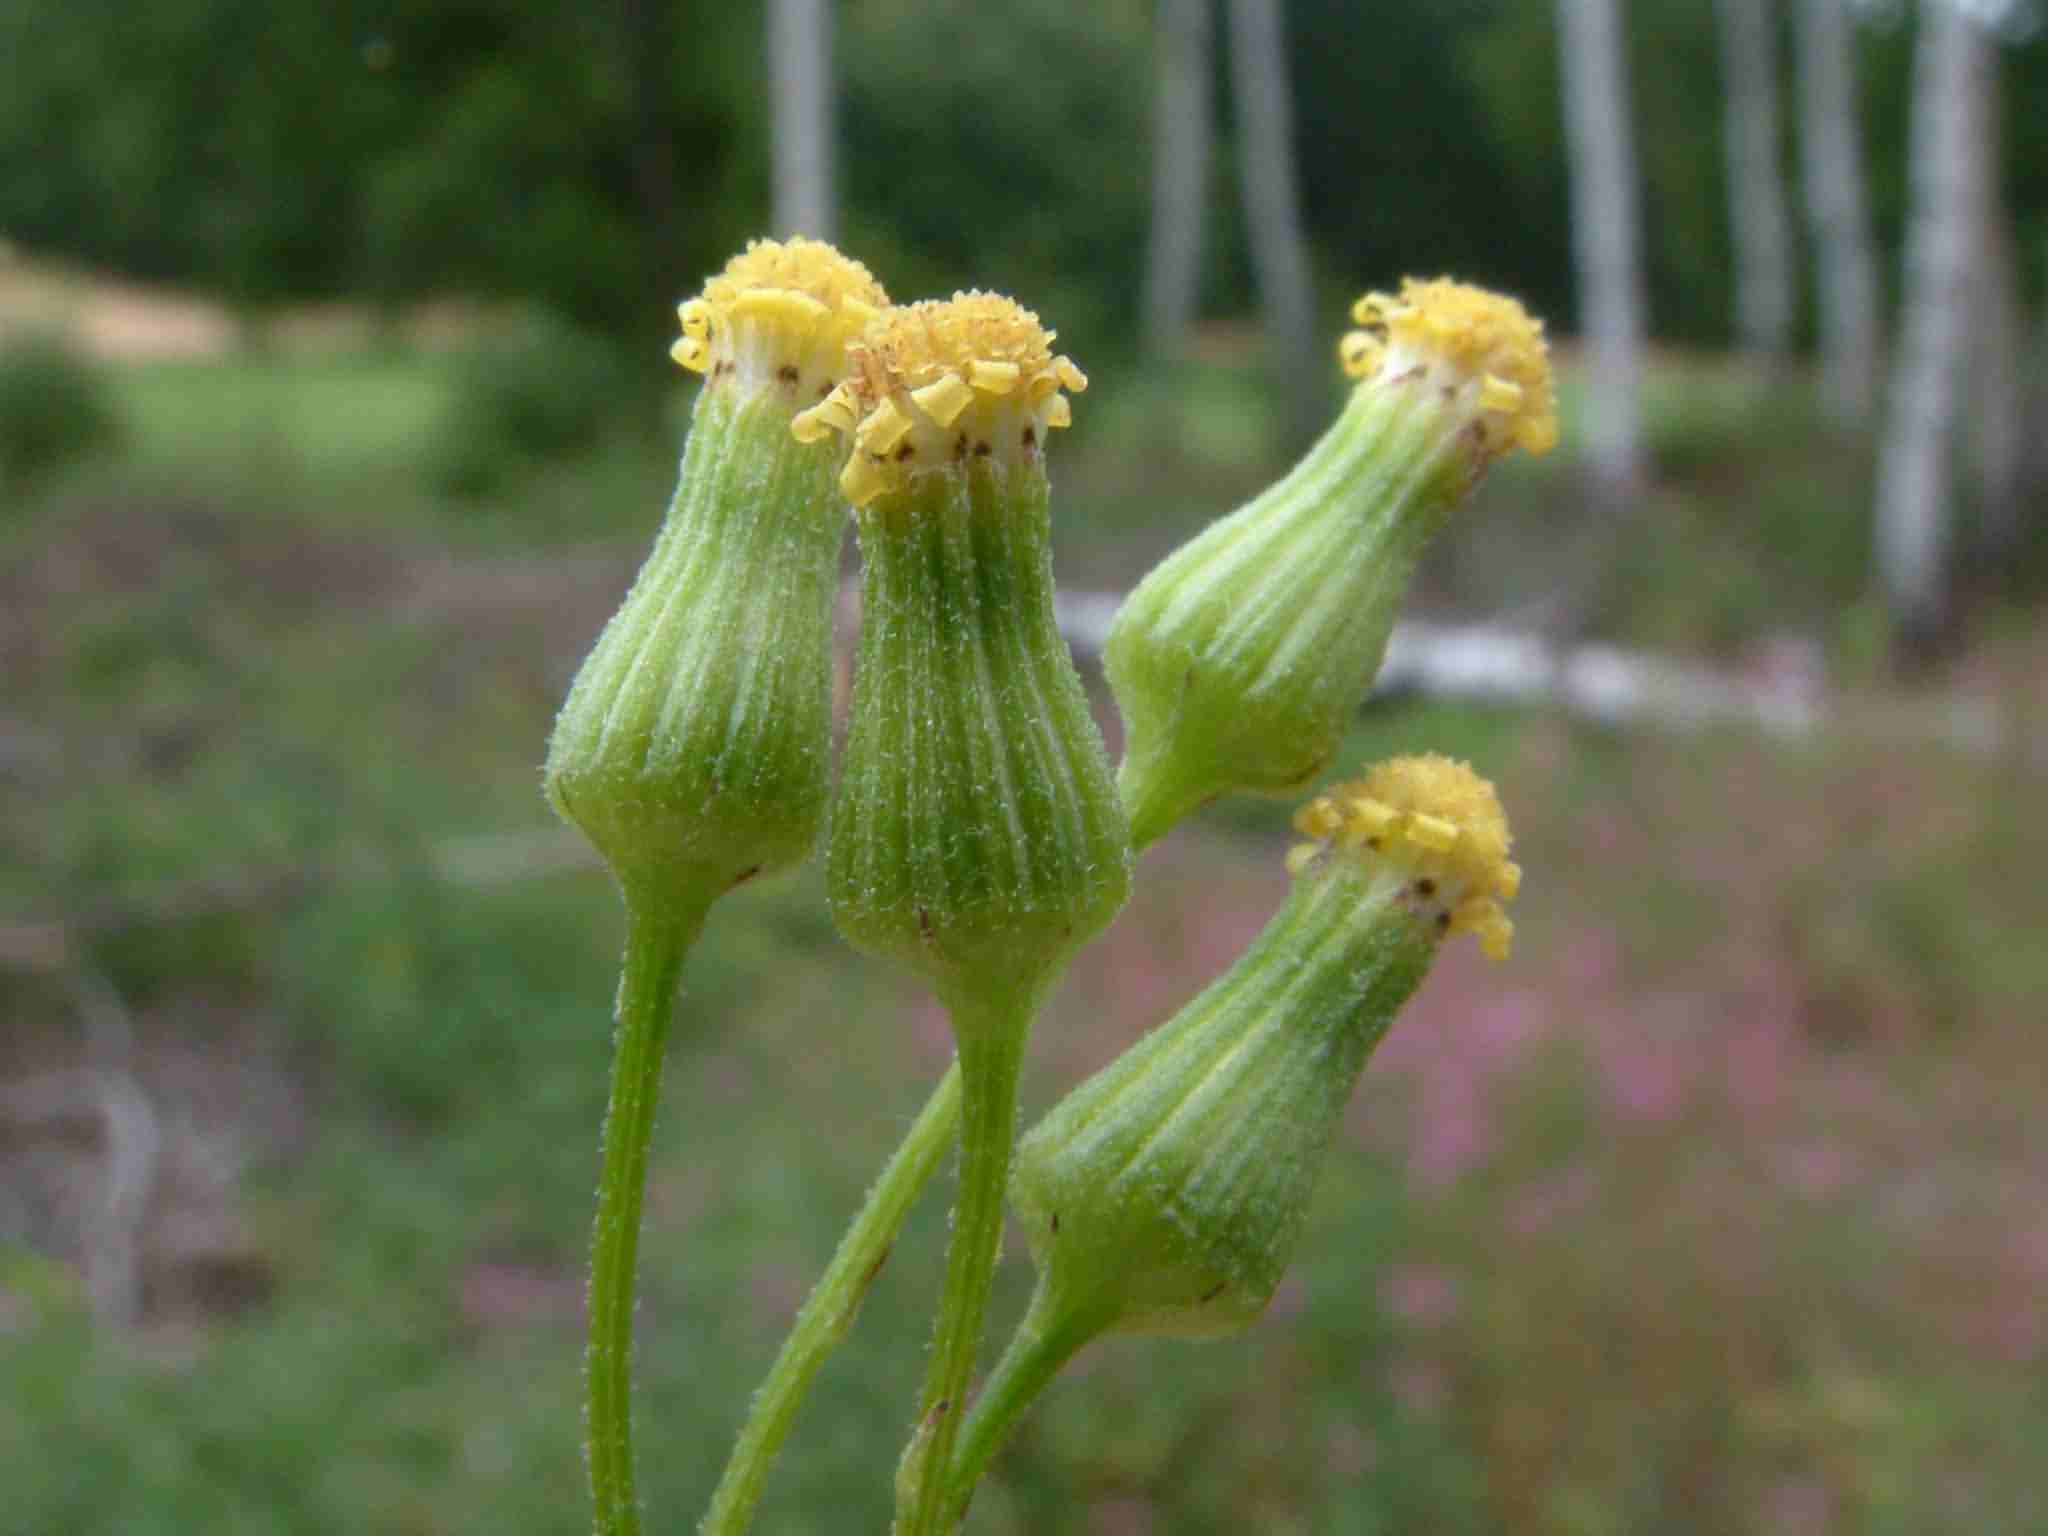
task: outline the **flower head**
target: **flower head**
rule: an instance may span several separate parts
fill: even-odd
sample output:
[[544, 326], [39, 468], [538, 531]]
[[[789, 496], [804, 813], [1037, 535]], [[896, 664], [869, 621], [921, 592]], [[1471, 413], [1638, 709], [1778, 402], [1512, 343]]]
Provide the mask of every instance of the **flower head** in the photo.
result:
[[853, 443], [840, 483], [849, 500], [861, 507], [924, 472], [979, 460], [1038, 463], [1048, 431], [1071, 423], [1067, 393], [1086, 389], [1087, 379], [1068, 357], [1052, 353], [1055, 333], [1043, 327], [1035, 313], [1000, 295], [976, 291], [890, 309], [874, 317], [859, 340], [849, 345], [847, 375], [821, 402], [795, 416], [791, 428], [800, 441], [815, 441], [836, 430]]
[[682, 334], [670, 353], [681, 366], [712, 379], [738, 378], [754, 388], [773, 382], [787, 391], [792, 401], [814, 401], [833, 387], [844, 372], [847, 345], [889, 304], [887, 293], [866, 267], [829, 244], [797, 237], [785, 242], [754, 240], [707, 283], [700, 295], [678, 306]]
[[1437, 754], [1393, 758], [1374, 767], [1363, 779], [1340, 784], [1305, 804], [1293, 819], [1296, 830], [1314, 841], [1297, 845], [1288, 856], [1289, 869], [1299, 876], [1332, 856], [1396, 866], [1413, 877], [1412, 896], [1432, 911], [1442, 932], [1472, 931], [1490, 958], [1506, 958], [1514, 929], [1503, 908], [1519, 891], [1521, 869], [1507, 858], [1512, 837], [1493, 785], [1465, 764]]
[[1489, 459], [1518, 446], [1540, 455], [1555, 445], [1558, 433], [1555, 398], [1542, 325], [1514, 299], [1449, 279], [1422, 280], [1405, 278], [1398, 296], [1373, 291], [1359, 298], [1351, 313], [1358, 328], [1341, 337], [1338, 351], [1346, 372], [1358, 379], [1444, 392], [1444, 398], [1461, 398], [1473, 412], [1475, 440]]

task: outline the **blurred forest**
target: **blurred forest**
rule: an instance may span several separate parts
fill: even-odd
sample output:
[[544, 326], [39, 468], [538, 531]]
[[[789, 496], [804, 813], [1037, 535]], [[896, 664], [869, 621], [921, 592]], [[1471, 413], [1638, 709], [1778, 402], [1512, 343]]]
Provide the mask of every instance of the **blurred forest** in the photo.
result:
[[[616, 892], [539, 801], [536, 764], [566, 685], [659, 525], [694, 394], [666, 357], [676, 303], [754, 234], [824, 226], [904, 299], [972, 284], [1010, 290], [1043, 313], [1093, 380], [1052, 456], [1061, 593], [1114, 752], [1118, 729], [1088, 657], [1106, 611], [1166, 551], [1282, 474], [1338, 396], [1331, 342], [1360, 290], [1445, 271], [1519, 294], [1555, 337], [1565, 441], [1547, 459], [1504, 461], [1428, 554], [1388, 670], [1337, 764], [1444, 749], [1499, 781], [1529, 878], [1507, 967], [1450, 952], [1367, 1071], [1291, 1276], [1260, 1327], [1212, 1347], [1127, 1340], [1086, 1354], [999, 1463], [968, 1529], [989, 1536], [1517, 1531], [1552, 1536], [2019, 1536], [2048, 1529], [2048, 1009], [2048, 452], [2048, 16], [2027, 0], [1031, 0], [618, 0], [582, 7], [498, 0], [9, 0], [0, 7], [0, 1536], [391, 1536], [588, 1529], [577, 1435], [583, 1270], [620, 932]], [[746, 1398], [863, 1189], [948, 1059], [945, 1023], [917, 989], [838, 942], [810, 872], [736, 892], [692, 956], [651, 1169], [638, 1378], [648, 1503], [678, 1526], [709, 1492]], [[1145, 858], [1132, 904], [1049, 1004], [1026, 1077], [1025, 1121], [1193, 994], [1257, 932], [1282, 888], [1287, 805], [1220, 803]], [[921, 1205], [776, 1472], [762, 1530], [881, 1529], [946, 1234], [938, 1196]], [[994, 1327], [1016, 1316], [1028, 1266], [1011, 1256]]]
[[[240, 0], [165, 0], [142, 11], [110, 0], [15, 0], [0, 16], [0, 230], [24, 247], [218, 293], [251, 310], [329, 294], [403, 301], [445, 294], [515, 296], [612, 330], [646, 325], [769, 220], [769, 120], [761, 12], [751, 5], [625, 0], [591, 8], [477, 0], [275, 6]], [[865, 0], [836, 7], [844, 238], [909, 294], [974, 282], [1030, 294], [1096, 357], [1136, 342], [1146, 225], [1151, 9], [1137, 0], [1048, 0], [1008, 7], [949, 0]], [[1452, 271], [1515, 291], [1567, 333], [1576, 330], [1554, 7], [1515, 0], [1434, 0], [1420, 7], [1289, 0], [1286, 33], [1302, 210], [1317, 269], [1334, 294], [1410, 271]], [[1625, 8], [1643, 179], [1645, 258], [1656, 335], [1698, 345], [1729, 341], [1734, 318], [1715, 6], [1707, 0], [1631, 0]], [[1914, 7], [1859, 9], [1857, 64], [1876, 242], [1895, 256], [1903, 236]], [[2048, 280], [2048, 49], [2006, 49], [1998, 161], [2031, 292]], [[1205, 315], [1243, 314], [1252, 291], [1241, 218], [1221, 218], [1202, 280]], [[1213, 52], [1222, 128], [1210, 174], [1218, 203], [1234, 201], [1227, 48]]]

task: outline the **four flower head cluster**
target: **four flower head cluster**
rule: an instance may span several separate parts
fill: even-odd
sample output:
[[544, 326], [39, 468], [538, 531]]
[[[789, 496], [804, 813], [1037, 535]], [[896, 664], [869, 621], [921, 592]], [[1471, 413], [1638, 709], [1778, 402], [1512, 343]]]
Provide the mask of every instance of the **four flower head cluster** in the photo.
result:
[[[1018, 1071], [1034, 1016], [1071, 955], [1110, 921], [1128, 896], [1134, 855], [1202, 804], [1230, 792], [1300, 793], [1327, 769], [1374, 674], [1423, 545], [1501, 453], [1550, 447], [1557, 429], [1542, 328], [1515, 301], [1442, 280], [1361, 298], [1338, 356], [1356, 384], [1333, 425], [1288, 476], [1172, 554], [1127, 598], [1103, 657], [1128, 742], [1114, 770], [1054, 615], [1046, 449], [1088, 381], [1029, 310], [988, 292], [895, 307], [866, 268], [825, 244], [755, 242], [681, 309], [676, 361], [703, 377], [674, 504], [645, 568], [576, 679], [549, 746], [547, 794], [608, 860], [626, 896], [630, 931], [593, 1270], [590, 1435], [599, 1530], [635, 1529], [626, 1370], [639, 1184], [674, 982], [709, 905], [733, 885], [803, 860], [822, 835], [832, 914], [850, 942], [917, 972], [949, 1009], [959, 1060], [920, 1125], [960, 1141], [960, 1189], [928, 1376], [897, 1479], [899, 1533], [951, 1531], [1006, 1430], [1079, 1346], [1109, 1330], [1206, 1336], [1244, 1326], [1263, 1310], [1290, 1255], [1329, 1136], [1369, 1053], [1451, 932], [1471, 931], [1490, 955], [1505, 955], [1519, 874], [1494, 789], [1466, 766], [1434, 755], [1396, 759], [1310, 799], [1297, 816], [1289, 898], [1245, 954], [1193, 1002], [1016, 1137]], [[978, 1397], [969, 1392], [1008, 1201], [1028, 1234], [1041, 1279], [1030, 1312]], [[862, 549], [862, 626], [845, 744], [831, 772], [830, 640], [842, 531], [850, 513]], [[794, 1403], [765, 1390], [755, 1414], [783, 1415], [743, 1444], [706, 1529], [740, 1530]], [[899, 1157], [872, 1199], [905, 1204], [937, 1159]], [[774, 1381], [808, 1381], [802, 1321]], [[848, 1244], [887, 1244], [864, 1212]]]

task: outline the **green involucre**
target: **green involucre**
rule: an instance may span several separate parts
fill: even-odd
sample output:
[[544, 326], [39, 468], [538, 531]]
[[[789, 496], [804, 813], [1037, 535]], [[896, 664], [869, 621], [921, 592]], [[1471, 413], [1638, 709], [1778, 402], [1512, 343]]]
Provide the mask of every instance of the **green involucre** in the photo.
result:
[[1170, 555], [1129, 596], [1115, 619], [1104, 656], [1107, 675], [1127, 727], [1127, 748], [1118, 779], [1136, 847], [1145, 847], [1202, 804], [1228, 791], [1292, 794], [1324, 770], [1379, 667], [1393, 623], [1423, 546], [1474, 481], [1473, 460], [1458, 438], [1461, 418], [1411, 389], [1385, 389], [1361, 384], [1332, 427], [1284, 479]]
[[1292, 1254], [1332, 1134], [1369, 1053], [1427, 972], [1438, 944], [1433, 926], [1408, 907], [1401, 874], [1334, 858], [1298, 877], [1285, 905], [1246, 953], [1185, 1009], [1062, 1100], [1019, 1144], [1012, 1176], [1012, 1200], [1029, 1236], [1040, 1279], [1028, 1313], [963, 1426], [948, 1476], [948, 1506], [958, 1518], [991, 1459], [1028, 1406], [1081, 1347], [1107, 1331], [1205, 1338], [1242, 1329], [1265, 1310]]
[[834, 450], [792, 440], [789, 405], [775, 390], [749, 392], [712, 382], [699, 397], [674, 501], [651, 555], [577, 676], [555, 726], [545, 773], [547, 794], [560, 813], [584, 832], [627, 887], [707, 899], [750, 877], [799, 863], [814, 843], [829, 791], [831, 621], [845, 511], [836, 491]]
[[1299, 877], [1280, 911], [1236, 964], [1178, 1014], [1064, 1099], [1019, 1144], [1012, 1191], [1046, 1287], [1062, 1310], [1082, 1311], [1118, 1331], [1200, 1336], [1235, 1331], [1261, 1314], [1286, 1267], [1330, 1137], [1369, 1053], [1425, 975], [1438, 945], [1433, 929], [1403, 902], [1401, 873], [1336, 859]]
[[1037, 467], [978, 462], [925, 475], [860, 510], [858, 523], [865, 565], [863, 620], [851, 720], [828, 842], [828, 885], [834, 917], [850, 941], [923, 974], [949, 1004], [979, 1014], [993, 998], [1036, 994], [1076, 948], [1106, 925], [1128, 895], [1130, 850], [1104, 747], [1053, 612], [1046, 480]]

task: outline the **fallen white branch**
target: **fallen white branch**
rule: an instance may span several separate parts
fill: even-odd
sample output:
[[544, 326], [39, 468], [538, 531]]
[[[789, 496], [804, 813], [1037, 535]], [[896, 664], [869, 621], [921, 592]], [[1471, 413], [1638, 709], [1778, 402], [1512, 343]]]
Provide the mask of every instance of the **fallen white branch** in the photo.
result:
[[[1715, 726], [1746, 727], [1780, 739], [1806, 739], [1847, 722], [1815, 668], [1786, 668], [1767, 678], [1749, 678], [1666, 657], [1600, 644], [1559, 645], [1536, 633], [1488, 624], [1458, 625], [1410, 621], [1396, 624], [1374, 692], [1376, 697], [1407, 693], [1521, 707], [1552, 707], [1595, 724], [1689, 731]], [[1936, 744], [1975, 754], [1996, 753], [2007, 740], [1996, 706], [1981, 698], [1952, 694], [1929, 704], [1895, 703], [1874, 711], [1857, 711], [1855, 732], [1882, 740]], [[1084, 656], [1100, 655], [1121, 598], [1115, 593], [1077, 592], [1060, 596], [1058, 617], [1071, 645]]]
[[[1843, 709], [1813, 666], [1789, 665], [1757, 679], [1607, 644], [1557, 644], [1534, 632], [1490, 624], [1458, 625], [1413, 621], [1396, 625], [1373, 697], [1409, 694], [1523, 708], [1553, 708], [1601, 726], [1688, 732], [1713, 727], [1749, 728], [1780, 740], [1808, 740], [1827, 733], [1875, 745], [1940, 746], [1973, 755], [1998, 754], [2013, 742], [1994, 702], [1953, 692], [1923, 701], [1896, 699]], [[0, 923], [0, 969], [63, 971], [82, 936], [217, 911], [284, 902], [318, 884], [378, 877], [378, 869], [235, 870], [145, 893], [108, 910], [61, 922]], [[546, 826], [437, 840], [425, 850], [429, 866], [442, 881], [463, 886], [486, 886], [595, 866], [597, 857], [572, 829]], [[1122, 594], [1071, 590], [1058, 597], [1058, 621], [1072, 648], [1085, 659], [1100, 658]], [[841, 603], [841, 624], [856, 623], [857, 599]], [[2048, 761], [2048, 747], [2033, 743], [2033, 761]]]

